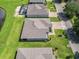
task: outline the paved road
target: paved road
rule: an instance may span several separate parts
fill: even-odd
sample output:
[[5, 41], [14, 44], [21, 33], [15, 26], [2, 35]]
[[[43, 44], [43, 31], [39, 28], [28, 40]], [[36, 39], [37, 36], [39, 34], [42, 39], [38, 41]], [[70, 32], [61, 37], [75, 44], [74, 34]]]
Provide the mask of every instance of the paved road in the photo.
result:
[[66, 27], [66, 32], [68, 35], [70, 45], [73, 51], [76, 56], [76, 59], [79, 59], [79, 40], [74, 33], [72, 29], [72, 25], [68, 18], [66, 16], [63, 11], [63, 8], [61, 4], [57, 2], [59, 0], [55, 0], [55, 4], [59, 18], [61, 18], [63, 20]]

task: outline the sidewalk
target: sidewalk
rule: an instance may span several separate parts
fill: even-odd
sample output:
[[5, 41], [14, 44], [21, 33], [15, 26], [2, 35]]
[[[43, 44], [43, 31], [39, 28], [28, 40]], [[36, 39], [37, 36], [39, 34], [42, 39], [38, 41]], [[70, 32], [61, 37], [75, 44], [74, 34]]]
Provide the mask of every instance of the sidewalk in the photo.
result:
[[63, 24], [66, 24], [62, 21], [58, 22], [52, 22], [52, 25], [54, 29], [61, 29], [66, 30], [66, 26]]
[[74, 54], [76, 53], [74, 52], [79, 52], [79, 44], [72, 43], [70, 40], [69, 42]]
[[50, 12], [49, 10], [49, 17], [57, 17], [57, 15], [58, 17], [57, 12]]

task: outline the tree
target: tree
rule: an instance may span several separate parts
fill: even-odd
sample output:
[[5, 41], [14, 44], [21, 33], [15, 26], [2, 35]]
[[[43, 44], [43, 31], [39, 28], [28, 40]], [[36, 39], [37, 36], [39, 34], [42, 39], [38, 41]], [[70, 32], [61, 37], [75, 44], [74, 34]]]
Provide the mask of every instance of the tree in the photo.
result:
[[73, 28], [77, 35], [79, 36], [79, 19], [77, 17], [76, 19], [75, 17], [74, 22]]
[[67, 5], [66, 5], [64, 10], [66, 15], [70, 17], [71, 18], [76, 15], [79, 11], [79, 5], [74, 1], [69, 2], [71, 1], [67, 2]]
[[69, 0], [58, 0], [61, 2], [67, 2]]

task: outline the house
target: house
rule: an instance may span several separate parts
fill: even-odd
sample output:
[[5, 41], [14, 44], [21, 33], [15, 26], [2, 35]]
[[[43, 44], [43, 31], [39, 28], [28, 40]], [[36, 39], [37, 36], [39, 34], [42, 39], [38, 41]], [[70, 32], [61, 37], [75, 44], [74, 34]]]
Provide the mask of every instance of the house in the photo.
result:
[[46, 0], [29, 0], [29, 4], [45, 4], [46, 2]]
[[51, 28], [52, 26], [50, 21], [49, 18], [27, 18], [24, 23], [23, 30], [22, 31], [20, 40], [23, 41], [47, 41], [48, 39], [48, 33], [51, 32]]
[[52, 52], [52, 48], [18, 48], [16, 56], [16, 59], [55, 59], [55, 58]]
[[48, 10], [44, 4], [29, 4], [27, 8], [27, 11], [26, 16], [29, 18], [47, 18], [49, 14], [48, 15]]
[[0, 25], [1, 27], [3, 23], [5, 18], [5, 12], [3, 8], [0, 8]]

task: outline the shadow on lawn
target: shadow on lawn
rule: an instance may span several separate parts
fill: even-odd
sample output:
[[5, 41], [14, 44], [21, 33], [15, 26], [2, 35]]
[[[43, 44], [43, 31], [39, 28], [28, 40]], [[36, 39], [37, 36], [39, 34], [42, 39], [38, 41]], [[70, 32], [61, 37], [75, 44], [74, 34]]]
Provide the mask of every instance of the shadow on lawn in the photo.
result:
[[51, 40], [52, 39], [47, 39], [43, 40], [45, 39], [41, 40], [43, 39], [40, 40], [36, 39], [38, 40], [33, 39], [31, 40], [23, 39], [19, 39], [19, 42], [47, 42]]
[[17, 54], [17, 50], [15, 53], [14, 59], [16, 59]]

